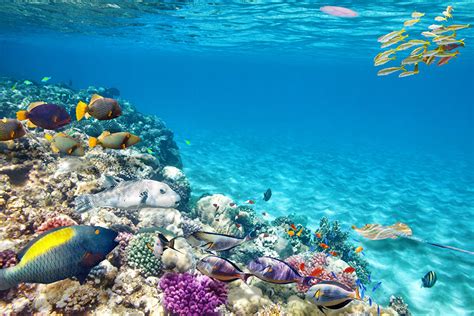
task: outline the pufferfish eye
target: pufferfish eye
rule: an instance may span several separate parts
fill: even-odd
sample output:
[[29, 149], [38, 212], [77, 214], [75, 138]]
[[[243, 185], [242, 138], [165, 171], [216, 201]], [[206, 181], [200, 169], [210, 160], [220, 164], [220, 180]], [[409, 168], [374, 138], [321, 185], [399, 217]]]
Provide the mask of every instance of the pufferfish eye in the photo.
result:
[[163, 194], [167, 193], [166, 192], [166, 190], [164, 189], [160, 189], [160, 193]]

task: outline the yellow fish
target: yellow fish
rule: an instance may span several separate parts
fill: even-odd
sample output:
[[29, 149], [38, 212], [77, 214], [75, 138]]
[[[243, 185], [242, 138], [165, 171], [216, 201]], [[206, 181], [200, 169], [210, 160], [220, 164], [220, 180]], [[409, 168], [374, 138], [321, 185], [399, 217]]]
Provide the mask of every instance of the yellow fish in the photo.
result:
[[379, 76], [383, 76], [391, 74], [398, 71], [405, 71], [405, 69], [402, 65], [402, 67], [391, 67], [380, 70], [377, 74]]
[[393, 31], [389, 33], [378, 38], [378, 42], [383, 43], [387, 42], [391, 40], [396, 37], [400, 36], [406, 31], [403, 29], [398, 31]]
[[383, 65], [391, 61], [396, 59], [396, 57], [391, 57], [393, 58], [381, 58], [374, 62], [374, 66], [378, 66]]
[[400, 73], [399, 77], [402, 78], [400, 77], [405, 77], [415, 75], [419, 73], [418, 67], [418, 63], [417, 65], [416, 63], [413, 71], [405, 71], [401, 73]]
[[45, 134], [45, 138], [51, 143], [51, 148], [55, 154], [59, 152], [74, 156], [82, 156], [85, 154], [84, 149], [78, 140], [61, 132], [53, 136], [50, 134]]
[[105, 148], [116, 149], [125, 149], [139, 142], [141, 138], [128, 132], [111, 133], [105, 130], [98, 138], [92, 137], [89, 140], [89, 146], [92, 148], [99, 144], [100, 145]]
[[411, 16], [414, 19], [418, 19], [424, 16], [425, 14], [426, 13], [416, 12], [416, 11], [412, 13]]
[[425, 31], [421, 33], [423, 36], [428, 37], [435, 37], [438, 35], [432, 32], [426, 31]]
[[414, 25], [420, 21], [420, 19], [412, 19], [404, 22], [404, 26], [409, 27], [409, 26], [413, 26]]
[[472, 27], [471, 26], [470, 24], [467, 24], [463, 25], [452, 25], [445, 27], [447, 30], [454, 31], [463, 29], [468, 28]]
[[356, 254], [357, 253], [361, 253], [359, 252], [363, 251], [363, 247], [361, 246], [358, 247], [354, 250]]
[[433, 19], [438, 22], [446, 21], [447, 19], [446, 17], [438, 16]]
[[418, 55], [423, 52], [426, 51], [427, 47], [428, 46], [422, 46], [415, 48], [410, 54], [411, 56]]
[[414, 64], [418, 63], [422, 61], [422, 56], [421, 54], [419, 55], [410, 56], [404, 59], [401, 64], [403, 65], [407, 65]]
[[389, 41], [382, 44], [381, 47], [381, 48], [385, 48], [397, 43], [401, 41], [404, 41], [408, 36], [409, 35], [405, 35], [403, 36], [399, 36], [394, 38]]

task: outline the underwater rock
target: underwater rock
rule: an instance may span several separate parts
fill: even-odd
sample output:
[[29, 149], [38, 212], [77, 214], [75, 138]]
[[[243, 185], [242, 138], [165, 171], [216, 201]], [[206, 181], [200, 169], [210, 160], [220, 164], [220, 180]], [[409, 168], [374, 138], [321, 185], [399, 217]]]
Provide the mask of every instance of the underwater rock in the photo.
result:
[[137, 226], [140, 228], [149, 227], [159, 227], [164, 228], [176, 234], [181, 234], [182, 232], [178, 226], [180, 225], [182, 219], [181, 214], [178, 210], [174, 209], [150, 208], [142, 208], [138, 214], [139, 222]]
[[191, 187], [189, 181], [184, 173], [179, 169], [173, 166], [165, 166], [160, 173], [159, 181], [161, 181], [169, 185], [173, 191], [180, 195], [181, 199], [178, 209], [181, 211], [189, 211], [189, 207], [188, 204], [190, 200], [191, 194]]
[[191, 247], [183, 238], [178, 238], [175, 242], [174, 246], [178, 251], [171, 249], [165, 249], [161, 257], [162, 268], [168, 271], [172, 271], [182, 273], [186, 272], [192, 269], [195, 265], [195, 258]]
[[410, 316], [412, 315], [408, 308], [408, 306], [404, 301], [402, 297], [398, 296], [393, 296], [393, 294], [390, 298], [389, 307], [396, 311], [400, 316]]
[[202, 226], [200, 222], [198, 220], [194, 220], [189, 218], [185, 216], [182, 216], [181, 226], [180, 227], [183, 233], [183, 237], [187, 237], [194, 233], [199, 231], [202, 230]]
[[229, 205], [234, 202], [229, 198], [221, 194], [215, 194], [210, 196], [205, 196], [198, 200], [195, 207], [195, 211], [202, 223], [212, 226], [216, 232], [221, 233], [239, 236], [244, 235], [235, 224], [234, 219], [232, 217], [233, 209]]
[[272, 302], [268, 297], [264, 296], [262, 291], [260, 288], [253, 286], [249, 286], [239, 281], [238, 282], [234, 282], [229, 285], [229, 292], [227, 301], [227, 305], [228, 309], [236, 315], [251, 315], [256, 313], [265, 306], [268, 306], [272, 304]]

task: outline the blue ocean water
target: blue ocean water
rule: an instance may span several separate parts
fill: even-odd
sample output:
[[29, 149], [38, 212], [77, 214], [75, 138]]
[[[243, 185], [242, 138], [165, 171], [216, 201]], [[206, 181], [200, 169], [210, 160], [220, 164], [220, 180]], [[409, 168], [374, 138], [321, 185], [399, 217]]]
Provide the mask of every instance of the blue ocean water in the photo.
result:
[[[55, 4], [0, 4], [0, 75], [33, 80], [51, 75], [53, 84], [71, 80], [76, 89], [91, 85], [116, 87], [143, 112], [158, 115], [174, 131], [195, 196], [205, 193], [223, 193], [239, 201], [259, 199], [268, 186], [275, 193], [268, 204], [257, 203], [256, 209], [273, 217], [290, 214], [305, 215], [310, 226], [315, 227], [322, 216], [341, 221], [344, 228], [375, 222], [390, 224], [400, 221], [407, 223], [419, 238], [474, 251], [474, 104], [472, 96], [474, 85], [474, 32], [470, 29], [459, 31], [466, 43], [459, 56], [444, 67], [420, 67], [420, 75], [406, 78], [377, 77], [372, 57], [380, 50], [376, 38], [400, 27], [414, 10], [426, 12], [426, 19], [412, 29], [418, 33], [433, 23], [432, 18], [443, 11], [446, 5], [453, 5], [456, 24], [473, 23], [474, 5], [471, 1], [387, 1], [332, 2], [359, 12], [358, 18], [344, 19], [328, 16], [319, 11], [319, 7], [329, 4], [318, 1], [241, 1], [207, 2], [202, 1], [112, 2], [105, 4], [82, 2]], [[360, 241], [373, 271], [373, 278], [382, 281], [382, 288], [375, 293], [375, 298], [385, 305], [390, 294], [402, 295], [415, 315], [474, 315], [474, 260], [471, 256], [403, 240], [374, 242]], [[439, 281], [433, 289], [420, 289], [420, 279], [429, 269], [437, 272]]]

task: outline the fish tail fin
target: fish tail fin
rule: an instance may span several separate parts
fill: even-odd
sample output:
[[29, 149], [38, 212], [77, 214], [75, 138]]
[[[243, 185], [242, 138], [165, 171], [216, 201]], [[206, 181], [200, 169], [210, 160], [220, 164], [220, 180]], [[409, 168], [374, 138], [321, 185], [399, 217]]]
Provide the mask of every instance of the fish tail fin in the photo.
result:
[[94, 208], [95, 206], [93, 200], [93, 196], [89, 194], [84, 194], [86, 195], [81, 195], [77, 197], [76, 198], [74, 202], [75, 202], [75, 211], [78, 213], [84, 213]]
[[22, 110], [23, 111], [18, 111], [16, 114], [18, 120], [22, 121], [27, 119], [28, 117], [28, 111]]
[[307, 276], [309, 277], [303, 277], [301, 281], [301, 284], [304, 286], [310, 286], [312, 285], [312, 281], [318, 278], [311, 276]]
[[254, 275], [250, 273], [243, 273], [240, 275], [240, 279], [245, 283], [248, 284], [248, 279]]
[[83, 120], [82, 119], [85, 115], [86, 114], [88, 109], [88, 105], [84, 102], [83, 101], [79, 101], [76, 107], [76, 117], [77, 121]]
[[89, 147], [92, 148], [96, 147], [98, 142], [97, 138], [95, 137], [90, 137], [89, 140]]
[[4, 269], [0, 269], [0, 291], [8, 290], [9, 289], [17, 285], [17, 283], [12, 281], [8, 276], [10, 274], [11, 268], [6, 268]]

